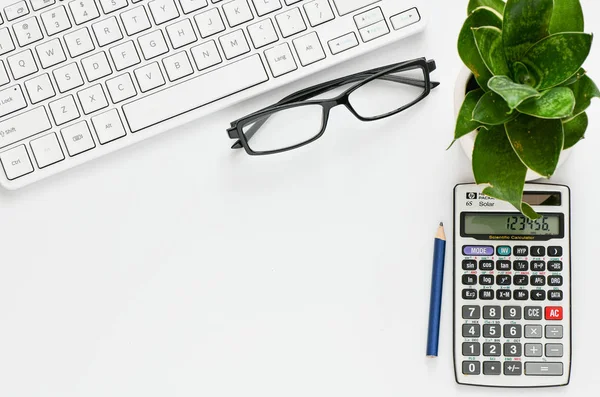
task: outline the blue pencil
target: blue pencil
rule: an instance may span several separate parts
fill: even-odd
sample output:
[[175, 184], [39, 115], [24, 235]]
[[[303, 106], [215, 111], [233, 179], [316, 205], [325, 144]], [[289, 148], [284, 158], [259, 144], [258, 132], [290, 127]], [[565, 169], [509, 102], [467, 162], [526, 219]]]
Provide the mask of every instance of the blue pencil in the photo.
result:
[[429, 320], [426, 355], [429, 357], [438, 357], [438, 352], [439, 334], [441, 311], [444, 268], [446, 241], [443, 224], [440, 222], [434, 242], [434, 251], [432, 277], [430, 305], [429, 316]]

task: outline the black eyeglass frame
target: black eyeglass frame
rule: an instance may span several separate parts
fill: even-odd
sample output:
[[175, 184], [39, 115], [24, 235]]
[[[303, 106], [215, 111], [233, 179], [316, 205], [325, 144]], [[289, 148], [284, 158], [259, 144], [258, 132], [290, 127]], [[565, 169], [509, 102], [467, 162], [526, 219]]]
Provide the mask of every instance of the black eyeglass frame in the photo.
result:
[[[365, 122], [374, 121], [389, 117], [399, 113], [413, 106], [428, 96], [432, 89], [438, 86], [439, 82], [431, 82], [430, 75], [436, 68], [436, 61], [423, 58], [418, 58], [412, 60], [368, 70], [309, 87], [288, 96], [277, 103], [232, 122], [230, 127], [227, 131], [230, 138], [238, 140], [231, 149], [239, 149], [243, 147], [249, 155], [266, 155], [280, 153], [299, 148], [313, 142], [323, 136], [327, 126], [331, 109], [343, 105], [358, 119]], [[265, 115], [273, 114], [283, 110], [304, 106], [313, 106], [315, 105], [321, 106], [323, 110], [321, 130], [313, 137], [303, 142], [284, 148], [266, 151], [254, 151], [247, 142], [266, 120]], [[424, 91], [420, 96], [411, 102], [393, 111], [374, 117], [363, 117], [352, 106], [349, 99], [351, 94], [366, 84], [383, 76], [405, 84], [424, 86]], [[355, 82], [359, 82], [334, 98], [321, 100], [308, 100], [308, 99], [339, 87]], [[402, 77], [386, 76], [392, 73], [417, 69], [422, 69], [425, 81], [411, 79]], [[253, 123], [259, 124], [251, 133], [243, 133], [244, 128], [248, 125]]]

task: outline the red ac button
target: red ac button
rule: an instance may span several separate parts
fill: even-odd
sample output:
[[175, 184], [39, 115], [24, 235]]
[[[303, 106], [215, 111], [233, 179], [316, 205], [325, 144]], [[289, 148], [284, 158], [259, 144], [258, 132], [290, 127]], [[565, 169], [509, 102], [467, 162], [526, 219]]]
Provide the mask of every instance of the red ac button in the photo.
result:
[[563, 318], [563, 314], [562, 307], [556, 307], [550, 306], [545, 308], [545, 319], [548, 320], [562, 320]]

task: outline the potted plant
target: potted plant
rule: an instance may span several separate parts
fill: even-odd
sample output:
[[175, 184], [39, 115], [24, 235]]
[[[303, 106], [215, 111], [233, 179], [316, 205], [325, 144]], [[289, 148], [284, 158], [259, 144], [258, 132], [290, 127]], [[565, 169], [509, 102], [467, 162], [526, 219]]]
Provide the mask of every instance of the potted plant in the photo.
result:
[[584, 33], [584, 18], [579, 0], [469, 0], [468, 16], [459, 35], [458, 53], [474, 78], [471, 87], [457, 86], [463, 101], [458, 112], [454, 140], [463, 139], [472, 149], [472, 167], [476, 183], [490, 185], [483, 190], [486, 195], [509, 202], [525, 215], [533, 219], [539, 217], [530, 206], [522, 202], [522, 195], [528, 169], [547, 179], [554, 174], [562, 153], [572, 147], [583, 138], [588, 124], [588, 118], [585, 112], [593, 97], [600, 97], [600, 91], [582, 67], [591, 49], [593, 35]]

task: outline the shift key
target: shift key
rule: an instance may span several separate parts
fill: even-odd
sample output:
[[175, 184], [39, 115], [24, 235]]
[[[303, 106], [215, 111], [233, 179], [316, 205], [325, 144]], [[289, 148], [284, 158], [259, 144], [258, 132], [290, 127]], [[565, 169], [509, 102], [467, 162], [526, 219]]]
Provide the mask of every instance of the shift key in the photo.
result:
[[51, 129], [51, 125], [44, 107], [36, 108], [0, 122], [0, 148], [7, 146], [41, 132]]
[[16, 85], [0, 91], [0, 117], [2, 117], [24, 108], [27, 106], [22, 90], [20, 86]]

